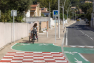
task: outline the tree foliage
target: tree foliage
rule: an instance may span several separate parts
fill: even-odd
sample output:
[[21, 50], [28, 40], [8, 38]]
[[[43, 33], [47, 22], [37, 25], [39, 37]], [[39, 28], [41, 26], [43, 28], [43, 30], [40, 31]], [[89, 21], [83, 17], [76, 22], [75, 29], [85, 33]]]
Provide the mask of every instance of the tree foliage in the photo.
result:
[[85, 12], [86, 15], [88, 9], [92, 8], [92, 4], [90, 3], [83, 3], [85, 4], [81, 4], [80, 7], [81, 8], [83, 12]]
[[91, 14], [93, 9], [91, 8], [90, 7], [87, 11], [85, 18], [86, 17], [90, 22], [91, 18]]
[[[18, 22], [21, 22], [22, 20], [23, 15], [23, 11], [27, 11], [29, 8], [32, 0], [0, 0], [0, 9], [2, 13], [1, 20], [0, 21], [6, 22], [10, 22], [12, 19], [10, 12], [11, 14], [11, 10], [17, 10], [17, 17], [14, 19]], [[19, 18], [20, 18], [20, 19], [19, 20]]]
[[[49, 11], [49, 1], [50, 3], [50, 12], [54, 12], [52, 11], [54, 10], [58, 10], [58, 0], [38, 0], [36, 1], [40, 2], [40, 7], [43, 8], [45, 7], [48, 8]], [[67, 11], [70, 3], [70, 0], [66, 0], [65, 4], [64, 9], [65, 7], [65, 12], [67, 15], [66, 9]], [[62, 13], [62, 7], [61, 9], [62, 3], [64, 6], [64, 2], [65, 0], [60, 0], [60, 13]], [[59, 15], [62, 17], [62, 14]], [[52, 17], [52, 13], [51, 14]], [[62, 19], [62, 18], [61, 17], [61, 19]]]

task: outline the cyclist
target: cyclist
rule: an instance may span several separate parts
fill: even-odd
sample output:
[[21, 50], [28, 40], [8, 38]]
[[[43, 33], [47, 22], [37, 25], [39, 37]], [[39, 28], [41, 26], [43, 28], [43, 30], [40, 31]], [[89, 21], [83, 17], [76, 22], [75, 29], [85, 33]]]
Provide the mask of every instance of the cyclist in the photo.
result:
[[37, 24], [36, 22], [33, 26], [33, 30], [31, 31], [31, 35], [33, 38], [33, 33], [35, 33], [37, 39], [37, 31], [38, 27], [37, 29]]

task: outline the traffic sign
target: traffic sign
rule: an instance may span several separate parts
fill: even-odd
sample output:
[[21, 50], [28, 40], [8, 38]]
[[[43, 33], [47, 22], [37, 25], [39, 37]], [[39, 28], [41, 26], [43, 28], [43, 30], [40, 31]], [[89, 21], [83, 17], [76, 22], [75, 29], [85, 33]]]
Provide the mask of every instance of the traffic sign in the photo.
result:
[[11, 10], [11, 16], [17, 16], [17, 10]]
[[58, 16], [59, 12], [58, 14], [58, 10], [53, 10], [53, 16]]

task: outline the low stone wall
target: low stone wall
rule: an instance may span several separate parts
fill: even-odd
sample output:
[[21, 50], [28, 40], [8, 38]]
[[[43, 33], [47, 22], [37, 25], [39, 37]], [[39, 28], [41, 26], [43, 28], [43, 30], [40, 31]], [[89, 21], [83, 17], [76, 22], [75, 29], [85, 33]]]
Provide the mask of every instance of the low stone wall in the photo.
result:
[[7, 44], [15, 41], [25, 37], [29, 36], [29, 30], [32, 28], [33, 24], [32, 22], [32, 24], [24, 23], [15, 23], [13, 26], [13, 23], [0, 23], [0, 45], [1, 43], [0, 48], [1, 48]]

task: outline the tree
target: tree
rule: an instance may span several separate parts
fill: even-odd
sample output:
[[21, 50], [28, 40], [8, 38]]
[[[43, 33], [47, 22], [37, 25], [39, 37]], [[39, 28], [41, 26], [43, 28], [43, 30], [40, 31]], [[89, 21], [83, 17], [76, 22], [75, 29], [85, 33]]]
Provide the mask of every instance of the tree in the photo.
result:
[[[17, 10], [17, 11], [18, 15], [17, 13], [18, 17], [17, 15], [16, 20], [17, 22], [21, 22], [24, 14], [23, 15], [23, 11], [27, 11], [30, 7], [32, 0], [0, 0], [0, 8], [2, 12], [2, 17], [1, 21], [2, 21], [6, 22], [11, 21], [12, 17], [10, 15], [11, 10]], [[19, 18], [20, 18], [20, 19], [19, 20]]]
[[80, 8], [81, 8], [83, 12], [85, 12], [86, 15], [87, 10], [91, 8], [92, 6], [92, 4], [90, 3], [85, 3], [81, 5], [80, 4]]
[[85, 17], [90, 21], [91, 19], [91, 14], [93, 9], [91, 8], [89, 9], [88, 9]]

